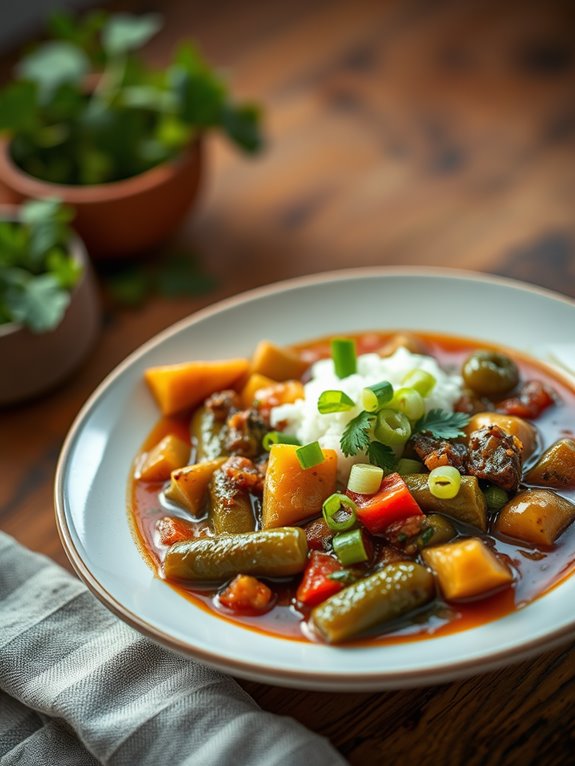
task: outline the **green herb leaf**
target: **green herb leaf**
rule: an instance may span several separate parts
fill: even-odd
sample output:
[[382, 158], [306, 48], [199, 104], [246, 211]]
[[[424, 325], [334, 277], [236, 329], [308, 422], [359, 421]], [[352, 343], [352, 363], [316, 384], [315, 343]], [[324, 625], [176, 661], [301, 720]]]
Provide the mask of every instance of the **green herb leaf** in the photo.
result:
[[261, 150], [264, 143], [260, 128], [260, 111], [257, 106], [248, 104], [237, 106], [226, 106], [222, 111], [222, 116], [221, 116], [223, 128], [231, 139], [241, 148], [249, 153], [255, 153]]
[[363, 411], [350, 421], [345, 428], [340, 439], [340, 444], [342, 452], [345, 456], [352, 456], [367, 451], [370, 444], [370, 431], [376, 417], [375, 414]]
[[102, 31], [102, 43], [105, 50], [110, 56], [117, 56], [142, 47], [158, 32], [162, 25], [161, 15], [155, 14], [137, 15], [123, 14], [115, 14], [108, 19]]
[[36, 94], [36, 85], [31, 82], [16, 82], [7, 86], [0, 94], [0, 131], [8, 130], [13, 132], [20, 131], [30, 131], [34, 129], [37, 123]]
[[389, 446], [377, 441], [372, 441], [369, 445], [367, 452], [370, 463], [379, 467], [386, 471], [391, 471], [395, 467], [396, 461], [395, 453]]
[[70, 294], [61, 288], [52, 274], [44, 274], [39, 276], [29, 278], [25, 285], [18, 289], [9, 290], [5, 296], [5, 303], [14, 321], [24, 324], [35, 333], [42, 333], [51, 330], [57, 326], [63, 317], [70, 300]]
[[63, 250], [57, 248], [49, 252], [46, 258], [46, 265], [48, 270], [54, 277], [62, 289], [70, 290], [75, 286], [79, 279], [82, 272], [82, 268], [81, 264]]
[[440, 409], [433, 409], [418, 421], [413, 429], [413, 433], [420, 432], [426, 432], [437, 438], [448, 439], [454, 439], [465, 435], [462, 429], [468, 425], [470, 418], [466, 413], [450, 412]]
[[59, 86], [65, 83], [80, 83], [89, 71], [89, 61], [85, 54], [77, 47], [71, 43], [63, 41], [47, 42], [40, 46], [21, 61], [17, 69], [19, 76], [26, 80], [37, 83], [43, 100], [48, 100]]

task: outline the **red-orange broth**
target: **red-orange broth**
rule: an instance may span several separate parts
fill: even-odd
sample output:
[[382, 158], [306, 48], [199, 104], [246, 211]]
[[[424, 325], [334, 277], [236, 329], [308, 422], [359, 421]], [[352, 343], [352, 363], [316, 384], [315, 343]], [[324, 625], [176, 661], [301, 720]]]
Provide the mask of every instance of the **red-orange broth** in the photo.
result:
[[[407, 617], [369, 632], [363, 640], [348, 642], [355, 645], [391, 643], [424, 639], [468, 629], [504, 616], [524, 606], [556, 585], [575, 570], [575, 522], [562, 534], [551, 550], [544, 551], [500, 539], [490, 534], [485, 534], [450, 519], [461, 535], [490, 538], [499, 554], [506, 556], [519, 576], [512, 586], [489, 597], [465, 603], [448, 604], [439, 596], [430, 604]], [[292, 640], [316, 640], [304, 623], [310, 612], [295, 607], [294, 596], [300, 576], [289, 582], [273, 582], [273, 589], [278, 595], [275, 605], [269, 612], [255, 617], [236, 614], [219, 605], [216, 588], [188, 587], [180, 583], [168, 582], [172, 588], [205, 610], [250, 629]], [[168, 547], [160, 543], [155, 527], [157, 520], [167, 515], [178, 516], [190, 521], [189, 515], [174, 504], [163, 505], [160, 496], [164, 483], [136, 481], [132, 472], [129, 493], [129, 513], [139, 546], [158, 576], [162, 577], [162, 562]], [[539, 450], [528, 460], [531, 465], [543, 451], [560, 438], [575, 438], [575, 390], [533, 359], [514, 352], [512, 356], [520, 369], [522, 380], [537, 379], [551, 387], [557, 395], [557, 403], [543, 412], [534, 422], [540, 434]], [[464, 359], [476, 349], [496, 346], [454, 337], [423, 333], [418, 333], [440, 365], [448, 369], [459, 370]], [[163, 418], [156, 425], [142, 446], [142, 451], [149, 449], [168, 433], [173, 433], [186, 440], [190, 439], [189, 429], [190, 413], [179, 417]], [[355, 336], [358, 354], [371, 352], [379, 348], [395, 334], [388, 332], [369, 332]], [[329, 338], [294, 346], [309, 363], [330, 356]], [[194, 526], [198, 534], [206, 534], [206, 521], [200, 521]], [[575, 491], [555, 491], [575, 503]]]

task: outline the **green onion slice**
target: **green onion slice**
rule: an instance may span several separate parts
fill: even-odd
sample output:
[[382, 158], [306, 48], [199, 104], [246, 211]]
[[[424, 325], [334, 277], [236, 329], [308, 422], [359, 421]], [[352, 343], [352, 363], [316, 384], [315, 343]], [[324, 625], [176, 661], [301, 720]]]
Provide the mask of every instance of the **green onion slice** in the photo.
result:
[[333, 549], [340, 562], [345, 566], [367, 561], [368, 557], [365, 547], [361, 530], [356, 529], [336, 535], [333, 539]]
[[423, 397], [425, 397], [432, 391], [436, 384], [436, 379], [432, 374], [421, 369], [414, 369], [403, 378], [402, 382], [404, 386], [414, 389]]
[[384, 472], [382, 468], [376, 465], [368, 464], [358, 464], [352, 466], [348, 482], [347, 489], [358, 494], [372, 495], [378, 492], [383, 478]]
[[357, 505], [343, 493], [334, 493], [324, 501], [322, 508], [323, 517], [331, 530], [337, 532], [342, 532], [351, 529], [357, 522], [356, 511]]
[[319, 442], [315, 441], [307, 444], [307, 445], [300, 447], [296, 450], [296, 455], [299, 462], [303, 469], [308, 469], [323, 462], [325, 458], [321, 448]]
[[394, 391], [391, 382], [384, 381], [377, 384], [364, 388], [362, 392], [362, 404], [364, 409], [369, 412], [375, 412], [387, 404], [392, 400]]
[[354, 339], [334, 338], [331, 342], [331, 353], [334, 364], [335, 372], [338, 378], [344, 378], [357, 372], [357, 368], [356, 345]]
[[411, 434], [411, 426], [409, 421], [405, 414], [392, 409], [383, 409], [378, 413], [374, 433], [376, 439], [391, 447], [397, 447], [403, 445], [409, 438]]
[[352, 409], [355, 405], [354, 401], [343, 391], [335, 390], [327, 390], [322, 392], [318, 400], [318, 411], [322, 414], [336, 413], [346, 411]]
[[416, 460], [405, 458], [401, 458], [398, 462], [396, 466], [396, 471], [402, 476], [409, 474], [425, 472], [426, 469], [422, 463]]
[[263, 438], [262, 443], [263, 448], [269, 452], [274, 444], [288, 444], [300, 446], [301, 442], [295, 436], [276, 431], [268, 432]]
[[414, 421], [419, 420], [425, 413], [425, 405], [423, 397], [418, 391], [413, 388], [403, 387], [396, 391], [391, 406], [406, 415], [409, 420]]
[[431, 471], [428, 477], [428, 486], [431, 494], [440, 499], [451, 499], [457, 496], [461, 485], [461, 475], [457, 468], [449, 466], [441, 466], [436, 468]]

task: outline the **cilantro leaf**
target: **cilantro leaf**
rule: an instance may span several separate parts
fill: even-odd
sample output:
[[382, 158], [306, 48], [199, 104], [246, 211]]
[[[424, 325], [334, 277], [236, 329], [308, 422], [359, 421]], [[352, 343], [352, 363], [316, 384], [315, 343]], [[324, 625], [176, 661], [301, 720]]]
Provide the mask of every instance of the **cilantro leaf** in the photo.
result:
[[46, 332], [56, 327], [62, 319], [70, 300], [70, 294], [61, 288], [53, 275], [49, 274], [44, 274], [36, 277], [31, 277], [18, 289], [14, 289], [8, 292], [5, 297], [7, 307], [13, 319], [26, 325], [32, 332], [39, 333]]
[[367, 452], [370, 463], [380, 467], [385, 471], [389, 471], [393, 469], [396, 462], [395, 453], [389, 446], [377, 441], [372, 441], [369, 445]]
[[374, 413], [363, 411], [350, 421], [345, 428], [340, 439], [340, 444], [342, 452], [345, 456], [350, 456], [367, 451], [370, 445], [370, 437], [369, 433], [376, 416]]
[[440, 409], [432, 409], [422, 418], [418, 421], [413, 430], [414, 433], [419, 432], [426, 432], [437, 438], [448, 439], [453, 439], [465, 435], [462, 429], [468, 424], [470, 419], [466, 413], [450, 412]]

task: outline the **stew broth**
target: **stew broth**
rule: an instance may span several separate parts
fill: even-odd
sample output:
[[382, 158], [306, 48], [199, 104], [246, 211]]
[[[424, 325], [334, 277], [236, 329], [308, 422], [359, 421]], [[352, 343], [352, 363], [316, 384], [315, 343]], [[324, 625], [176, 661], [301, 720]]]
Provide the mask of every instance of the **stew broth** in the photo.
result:
[[[459, 536], [482, 537], [510, 562], [519, 576], [513, 586], [487, 598], [466, 603], [448, 604], [439, 597], [416, 613], [395, 623], [388, 623], [383, 630], [372, 630], [363, 640], [350, 642], [355, 645], [388, 643], [417, 640], [444, 635], [474, 627], [502, 617], [526, 605], [571, 574], [575, 568], [575, 522], [562, 534], [551, 550], [544, 551], [498, 538], [450, 519], [457, 529]], [[247, 628], [291, 640], [315, 640], [304, 622], [309, 613], [295, 607], [294, 598], [297, 582], [273, 582], [277, 599], [272, 609], [263, 615], [255, 617], [232, 613], [219, 603], [216, 588], [191, 587], [169, 581], [169, 585], [199, 607]], [[135, 481], [133, 470], [129, 490], [129, 514], [138, 544], [157, 575], [162, 578], [162, 562], [168, 547], [161, 544], [155, 526], [157, 521], [166, 515], [177, 516], [190, 521], [188, 514], [163, 496], [163, 482]], [[526, 465], [531, 466], [546, 448], [562, 437], [575, 438], [575, 391], [561, 379], [532, 359], [513, 351], [512, 355], [524, 380], [537, 379], [551, 387], [557, 394], [558, 403], [547, 409], [534, 421], [539, 433], [539, 447]], [[440, 365], [447, 369], [459, 370], [464, 359], [473, 351], [496, 346], [453, 337], [423, 333], [418, 333]], [[190, 415], [164, 418], [158, 422], [142, 446], [142, 452], [150, 448], [169, 432], [189, 441]], [[396, 333], [369, 332], [355, 335], [358, 354], [371, 352], [379, 348]], [[294, 346], [309, 363], [330, 356], [329, 338]], [[206, 520], [194, 523], [194, 533], [198, 536], [209, 535]], [[575, 491], [558, 491], [559, 495], [575, 502]]]

